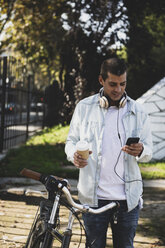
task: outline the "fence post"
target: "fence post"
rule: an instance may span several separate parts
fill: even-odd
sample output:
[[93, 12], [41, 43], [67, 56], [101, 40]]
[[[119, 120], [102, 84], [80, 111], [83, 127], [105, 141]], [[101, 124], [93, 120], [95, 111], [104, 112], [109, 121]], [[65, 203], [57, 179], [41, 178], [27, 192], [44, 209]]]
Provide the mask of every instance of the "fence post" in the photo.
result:
[[30, 115], [30, 87], [31, 77], [29, 74], [28, 78], [28, 82], [27, 97], [27, 117], [26, 132], [26, 141], [28, 139], [29, 135], [29, 129]]
[[6, 94], [6, 85], [7, 69], [7, 57], [4, 57], [3, 60], [3, 68], [2, 85], [2, 94], [1, 111], [1, 117], [0, 134], [0, 152], [4, 151], [3, 150], [4, 135], [5, 121], [5, 110]]

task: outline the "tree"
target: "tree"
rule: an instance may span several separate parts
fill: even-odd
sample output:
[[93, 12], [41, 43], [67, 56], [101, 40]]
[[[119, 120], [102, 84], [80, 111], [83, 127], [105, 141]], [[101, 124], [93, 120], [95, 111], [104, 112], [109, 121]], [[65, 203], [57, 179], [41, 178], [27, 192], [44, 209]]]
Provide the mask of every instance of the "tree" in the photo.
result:
[[14, 4], [16, 0], [10, 0], [6, 1], [4, 0], [0, 0], [0, 14], [1, 12], [0, 21], [0, 35], [3, 31], [5, 26], [10, 19], [14, 8]]
[[[66, 106], [72, 108], [68, 111], [71, 115], [75, 105], [80, 99], [94, 92], [97, 92], [100, 87], [98, 80], [98, 76], [101, 62], [106, 58], [116, 55], [116, 50], [111, 47], [117, 40], [123, 42], [123, 40], [119, 38], [118, 34], [119, 28], [116, 24], [120, 21], [125, 20], [125, 12], [124, 7], [121, 1], [91, 1], [86, 0], [82, 1], [70, 1], [69, 3], [72, 7], [69, 12], [65, 13], [64, 21], [69, 28], [68, 32], [65, 35], [64, 45], [60, 55], [61, 61], [61, 74], [64, 69], [66, 73], [65, 82], [65, 91], [69, 100]], [[82, 16], [86, 16], [86, 20], [82, 20]]]
[[17, 0], [14, 5], [14, 13], [10, 19], [12, 23], [7, 30], [7, 39], [3, 42], [5, 46], [11, 47], [13, 51], [18, 51], [22, 57], [26, 58], [26, 62], [30, 67], [33, 73], [40, 72], [47, 76], [47, 80], [49, 83], [55, 74], [59, 69], [59, 44], [65, 32], [63, 28], [60, 19], [60, 15], [57, 11], [57, 5], [59, 11], [59, 4], [63, 4], [63, 1], [49, 1], [43, 0], [42, 2], [38, 1], [24, 0]]
[[127, 0], [123, 1], [127, 9], [126, 14], [128, 17], [128, 28], [127, 36], [128, 38], [126, 44], [128, 64], [128, 93], [135, 99], [140, 96], [155, 84], [159, 80], [165, 75], [164, 71], [165, 45], [165, 29], [164, 25], [165, 19], [165, 4], [164, 0], [159, 0], [155, 1], [149, 0], [143, 1], [133, 0], [135, 1]]
[[64, 107], [66, 112], [65, 116], [69, 116], [67, 120], [68, 122], [75, 105], [81, 98], [97, 91], [100, 87], [98, 81], [98, 77], [100, 65], [103, 59], [115, 55], [117, 50], [112, 47], [116, 41], [124, 42], [118, 33], [123, 28], [124, 29], [126, 19], [124, 6], [120, 0], [109, 1], [101, 0], [95, 0], [91, 1], [87, 0], [72, 0], [68, 1], [64, 0], [45, 0], [41, 1], [33, 0], [16, 0], [14, 6], [14, 10], [11, 18], [12, 24], [7, 31], [8, 36], [3, 44], [19, 52], [34, 73], [40, 75], [40, 70], [49, 80], [59, 71], [60, 87], [65, 91], [65, 102]]
[[12, 1], [8, 0], [6, 1], [4, 0], [0, 0], [0, 38], [1, 38], [0, 40], [0, 50], [1, 54], [3, 52], [2, 49], [2, 44], [1, 39], [2, 39], [1, 37], [3, 33], [4, 30], [6, 25], [9, 21], [12, 15], [14, 7], [14, 4], [16, 0], [10, 0]]

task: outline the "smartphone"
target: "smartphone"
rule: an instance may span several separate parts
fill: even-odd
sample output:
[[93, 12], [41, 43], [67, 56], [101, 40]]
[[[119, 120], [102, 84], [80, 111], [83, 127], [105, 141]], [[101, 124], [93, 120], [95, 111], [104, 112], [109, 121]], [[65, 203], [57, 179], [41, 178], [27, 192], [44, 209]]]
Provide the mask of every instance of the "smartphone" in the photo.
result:
[[138, 143], [140, 139], [139, 137], [131, 137], [127, 139], [126, 145], [128, 145], [128, 146], [132, 144]]

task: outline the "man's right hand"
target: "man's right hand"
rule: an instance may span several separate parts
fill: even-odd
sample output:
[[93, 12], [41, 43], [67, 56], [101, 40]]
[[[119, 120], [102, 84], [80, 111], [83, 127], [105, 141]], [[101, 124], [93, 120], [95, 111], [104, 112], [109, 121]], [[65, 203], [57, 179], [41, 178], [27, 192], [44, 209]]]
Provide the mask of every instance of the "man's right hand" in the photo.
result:
[[[87, 166], [88, 162], [85, 158], [84, 160], [81, 155], [76, 152], [74, 154], [74, 165], [78, 168], [85, 168], [83, 167]], [[93, 153], [91, 152], [93, 151], [89, 151], [89, 154]]]

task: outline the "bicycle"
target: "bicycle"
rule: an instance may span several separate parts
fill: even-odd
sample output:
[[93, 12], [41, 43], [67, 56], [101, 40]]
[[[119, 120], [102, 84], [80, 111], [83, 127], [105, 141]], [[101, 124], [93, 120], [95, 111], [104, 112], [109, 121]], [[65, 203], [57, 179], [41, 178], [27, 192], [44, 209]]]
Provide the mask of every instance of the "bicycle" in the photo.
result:
[[[87, 205], [83, 205], [75, 202], [70, 194], [68, 180], [59, 178], [49, 175], [47, 176], [34, 171], [30, 170], [24, 168], [20, 174], [35, 180], [37, 180], [44, 184], [48, 193], [48, 197], [40, 202], [40, 205], [35, 217], [30, 231], [26, 243], [25, 248], [52, 248], [54, 240], [58, 240], [61, 244], [60, 248], [69, 248], [70, 246], [72, 234], [72, 229], [75, 218], [77, 219], [80, 225], [84, 230], [87, 242], [88, 242], [88, 248], [92, 247], [88, 240], [88, 237], [86, 233], [85, 228], [82, 223], [79, 217], [79, 213], [88, 212], [94, 214], [98, 214], [103, 212], [109, 209], [114, 208], [119, 206], [119, 202], [112, 202], [103, 207], [96, 209], [91, 208]], [[67, 226], [65, 230], [61, 233], [60, 226], [60, 207], [63, 206], [69, 210], [69, 218], [67, 221]], [[81, 238], [79, 244], [80, 246]]]

